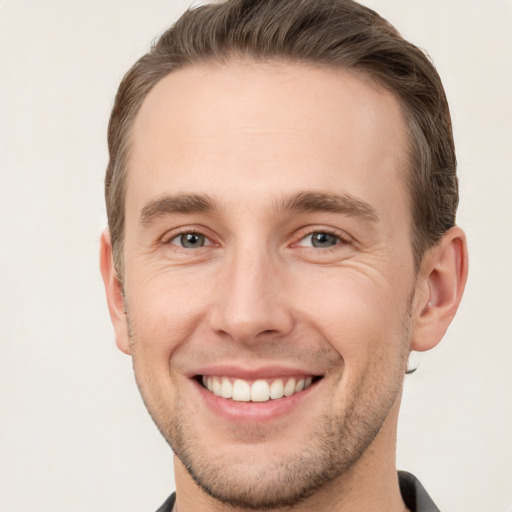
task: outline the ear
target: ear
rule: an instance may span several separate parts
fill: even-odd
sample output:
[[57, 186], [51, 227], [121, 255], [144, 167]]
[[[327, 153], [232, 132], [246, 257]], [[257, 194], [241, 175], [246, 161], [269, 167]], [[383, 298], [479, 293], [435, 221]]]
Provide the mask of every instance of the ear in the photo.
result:
[[117, 276], [114, 265], [113, 260], [111, 239], [109, 230], [105, 229], [101, 235], [100, 244], [100, 268], [103, 279], [111, 319], [115, 331], [116, 339], [116, 343], [119, 349], [125, 353], [130, 355], [130, 346], [128, 332], [128, 325], [126, 316], [122, 285]]
[[425, 254], [418, 276], [414, 309], [414, 329], [410, 349], [416, 351], [426, 351], [436, 346], [441, 340], [449, 326], [459, 306], [465, 287], [468, 271], [468, 261], [466, 237], [461, 228], [456, 226], [447, 231], [438, 244]]

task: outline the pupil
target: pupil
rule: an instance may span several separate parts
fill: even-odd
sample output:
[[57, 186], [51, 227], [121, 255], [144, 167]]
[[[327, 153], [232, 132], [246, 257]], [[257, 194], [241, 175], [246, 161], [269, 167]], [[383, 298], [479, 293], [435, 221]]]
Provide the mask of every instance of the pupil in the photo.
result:
[[187, 248], [191, 248], [200, 246], [204, 245], [204, 236], [196, 233], [188, 233], [186, 234], [181, 236], [181, 242], [183, 247]]
[[315, 247], [329, 247], [337, 244], [337, 236], [327, 233], [315, 233], [312, 237], [312, 245]]

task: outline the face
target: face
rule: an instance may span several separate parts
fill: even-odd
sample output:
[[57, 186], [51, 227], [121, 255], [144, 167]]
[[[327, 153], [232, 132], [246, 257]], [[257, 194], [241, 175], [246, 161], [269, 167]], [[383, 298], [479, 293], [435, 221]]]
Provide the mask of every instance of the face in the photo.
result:
[[263, 508], [291, 504], [392, 450], [387, 432], [393, 429], [409, 347], [411, 306], [415, 292], [415, 274], [410, 238], [410, 218], [405, 182], [407, 143], [400, 108], [393, 96], [349, 73], [294, 65], [243, 63], [200, 65], [177, 71], [160, 81], [145, 100], [134, 126], [127, 184], [124, 289], [129, 335], [117, 342], [132, 355], [137, 382], [152, 417], [178, 457], [177, 472], [186, 470], [206, 493], [228, 503]]

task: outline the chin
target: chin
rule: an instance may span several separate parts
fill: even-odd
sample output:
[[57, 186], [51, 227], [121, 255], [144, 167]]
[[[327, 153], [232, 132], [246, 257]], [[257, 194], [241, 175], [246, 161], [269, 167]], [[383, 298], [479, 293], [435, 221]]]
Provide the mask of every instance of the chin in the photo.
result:
[[[176, 414], [181, 420], [172, 422], [169, 429], [164, 434], [176, 455], [190, 476], [204, 493], [223, 503], [239, 508], [267, 510], [297, 505], [335, 480], [339, 479], [356, 465], [361, 456], [374, 440], [387, 416], [384, 412], [380, 417], [373, 417], [372, 427], [361, 428], [358, 414], [329, 415], [315, 421], [316, 428], [296, 437], [305, 438], [291, 440], [289, 435], [282, 434], [272, 441], [260, 439], [253, 444], [237, 440], [228, 445], [217, 444], [214, 437], [204, 442], [205, 436], [199, 435], [192, 420], [185, 414]], [[251, 439], [256, 439], [256, 433]]]

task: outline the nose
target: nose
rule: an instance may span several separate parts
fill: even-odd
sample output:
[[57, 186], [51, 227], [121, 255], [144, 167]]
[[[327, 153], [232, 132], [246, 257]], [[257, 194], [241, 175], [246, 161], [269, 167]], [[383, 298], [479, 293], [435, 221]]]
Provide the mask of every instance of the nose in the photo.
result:
[[218, 290], [215, 303], [210, 310], [210, 326], [219, 335], [226, 336], [241, 343], [247, 344], [256, 343], [263, 339], [274, 338], [288, 334], [293, 329], [293, 316], [290, 308], [286, 286], [286, 271], [284, 267], [273, 260], [269, 254], [262, 250], [257, 252], [240, 249], [224, 262], [224, 269], [219, 273]]

